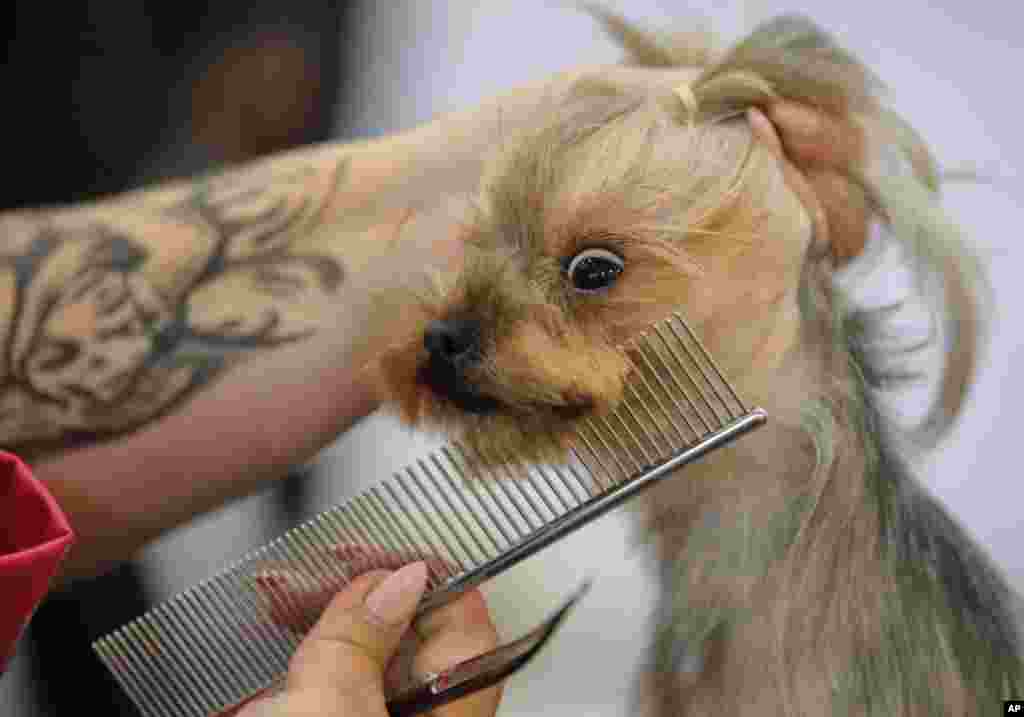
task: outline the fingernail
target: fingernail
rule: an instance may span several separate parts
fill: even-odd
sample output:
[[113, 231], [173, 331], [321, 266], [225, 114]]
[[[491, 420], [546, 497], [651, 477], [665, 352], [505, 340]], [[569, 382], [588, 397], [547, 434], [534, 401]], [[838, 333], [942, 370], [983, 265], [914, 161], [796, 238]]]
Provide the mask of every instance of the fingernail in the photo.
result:
[[398, 624], [410, 617], [426, 587], [427, 569], [425, 563], [421, 561], [406, 566], [390, 575], [367, 596], [365, 604], [372, 617], [382, 625], [389, 626]]
[[774, 126], [761, 110], [754, 108], [749, 108], [746, 113], [747, 119], [755, 136], [765, 143], [774, 151], [782, 154], [783, 150], [782, 145]]

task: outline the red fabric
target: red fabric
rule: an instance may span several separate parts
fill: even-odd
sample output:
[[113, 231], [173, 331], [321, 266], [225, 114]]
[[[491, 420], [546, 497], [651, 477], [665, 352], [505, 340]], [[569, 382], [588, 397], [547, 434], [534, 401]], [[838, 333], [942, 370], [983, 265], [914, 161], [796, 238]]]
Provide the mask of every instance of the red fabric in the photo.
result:
[[12, 454], [0, 450], [0, 674], [13, 653], [16, 640], [38, 604], [45, 595], [61, 561], [72, 543], [73, 534], [66, 518], [51, 495], [21, 460]]

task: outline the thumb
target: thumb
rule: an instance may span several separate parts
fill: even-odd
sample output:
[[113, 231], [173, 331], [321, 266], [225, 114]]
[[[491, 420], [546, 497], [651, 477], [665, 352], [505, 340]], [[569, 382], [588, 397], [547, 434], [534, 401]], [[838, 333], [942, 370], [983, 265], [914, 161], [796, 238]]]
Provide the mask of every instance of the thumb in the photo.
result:
[[385, 715], [383, 683], [385, 669], [410, 625], [417, 605], [426, 587], [427, 572], [425, 562], [416, 562], [392, 573], [376, 571], [362, 575], [333, 599], [293, 656], [286, 689], [301, 701], [304, 693], [317, 700], [322, 714], [350, 714]]

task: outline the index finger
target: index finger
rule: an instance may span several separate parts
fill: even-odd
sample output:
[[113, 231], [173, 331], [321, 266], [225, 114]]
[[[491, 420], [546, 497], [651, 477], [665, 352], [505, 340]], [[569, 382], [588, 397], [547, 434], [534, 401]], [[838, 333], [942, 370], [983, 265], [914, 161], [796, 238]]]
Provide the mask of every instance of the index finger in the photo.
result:
[[[414, 622], [414, 628], [423, 642], [414, 659], [413, 670], [417, 679], [426, 679], [428, 674], [442, 671], [464, 661], [495, 649], [499, 643], [499, 637], [482, 594], [479, 590], [470, 590], [454, 601], [422, 616]], [[495, 714], [503, 692], [503, 685], [498, 685], [466, 696], [445, 706], [437, 708], [431, 713], [438, 717], [477, 717]]]

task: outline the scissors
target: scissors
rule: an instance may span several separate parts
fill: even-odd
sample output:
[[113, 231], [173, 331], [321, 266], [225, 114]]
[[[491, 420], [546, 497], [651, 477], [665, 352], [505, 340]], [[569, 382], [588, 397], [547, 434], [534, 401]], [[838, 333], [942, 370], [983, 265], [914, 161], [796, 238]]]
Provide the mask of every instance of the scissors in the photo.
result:
[[[425, 680], [386, 699], [386, 706], [390, 717], [406, 717], [426, 712], [449, 703], [469, 694], [491, 687], [503, 681], [529, 663], [541, 650], [567, 618], [572, 609], [590, 589], [593, 580], [587, 579], [555, 612], [537, 627], [518, 639], [478, 656], [457, 664], [441, 672], [428, 675]], [[272, 696], [284, 689], [285, 677], [283, 676], [271, 685], [246, 700], [217, 713], [214, 717], [235, 717], [250, 702]]]
[[456, 700], [464, 696], [493, 686], [501, 682], [530, 662], [550, 639], [567, 618], [572, 609], [590, 589], [592, 581], [588, 578], [555, 612], [538, 626], [522, 637], [488, 652], [460, 663], [441, 672], [429, 675], [423, 682], [385, 701], [390, 717], [407, 717], [425, 712]]

